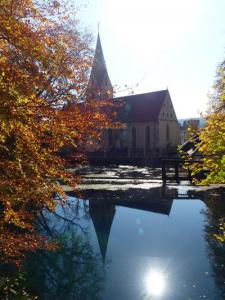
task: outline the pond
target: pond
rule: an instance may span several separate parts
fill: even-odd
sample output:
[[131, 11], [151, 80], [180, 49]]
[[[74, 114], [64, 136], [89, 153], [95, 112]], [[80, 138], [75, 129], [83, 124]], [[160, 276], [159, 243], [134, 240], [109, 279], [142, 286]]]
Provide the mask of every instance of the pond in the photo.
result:
[[225, 299], [225, 245], [219, 242], [213, 237], [213, 233], [218, 233], [220, 224], [225, 216], [224, 192], [217, 192], [189, 186], [185, 182], [178, 186], [170, 184], [166, 187], [161, 185], [158, 171], [145, 168], [122, 166], [113, 168], [106, 168], [78, 171], [84, 175], [79, 194], [68, 190], [68, 206], [59, 205], [56, 210], [56, 214], [45, 213], [45, 227], [40, 227], [40, 231], [45, 234], [50, 234], [57, 238], [61, 246], [56, 252], [46, 252], [40, 251], [35, 254], [29, 254], [25, 262], [26, 282], [29, 291], [41, 299], [112, 300], [164, 299], [168, 300], [193, 299], [209, 299], [214, 300]]

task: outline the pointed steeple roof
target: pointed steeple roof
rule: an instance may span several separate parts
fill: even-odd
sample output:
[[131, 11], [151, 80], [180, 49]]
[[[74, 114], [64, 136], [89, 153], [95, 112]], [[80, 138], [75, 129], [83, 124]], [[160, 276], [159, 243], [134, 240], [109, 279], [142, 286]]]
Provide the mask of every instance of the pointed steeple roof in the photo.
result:
[[95, 99], [112, 98], [113, 94], [113, 90], [111, 82], [108, 73], [104, 57], [101, 43], [99, 34], [98, 34], [96, 47], [90, 76], [88, 84], [86, 91], [86, 97]]

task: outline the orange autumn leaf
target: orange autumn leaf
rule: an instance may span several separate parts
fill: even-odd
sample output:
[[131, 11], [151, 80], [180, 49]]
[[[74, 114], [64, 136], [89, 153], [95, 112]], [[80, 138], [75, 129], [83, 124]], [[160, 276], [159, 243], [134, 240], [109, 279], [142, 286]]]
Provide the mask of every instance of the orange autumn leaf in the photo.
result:
[[65, 159], [58, 155], [63, 147], [72, 146], [74, 163], [83, 161], [85, 147], [89, 140], [100, 138], [100, 130], [113, 125], [108, 115], [97, 101], [84, 102], [83, 97], [88, 77], [92, 54], [89, 44], [90, 36], [79, 31], [75, 14], [70, 15], [64, 1], [1, 0], [0, 8], [0, 152], [0, 253], [1, 261], [18, 263], [26, 251], [33, 251], [39, 248], [54, 248], [54, 244], [50, 243], [46, 238], [38, 236], [35, 230], [34, 221], [39, 212], [45, 209], [54, 210], [56, 203], [53, 196], [56, 192], [64, 197], [62, 190], [56, 181], [60, 179], [70, 185], [76, 185], [77, 179], [73, 174], [67, 172], [65, 168], [66, 163]]

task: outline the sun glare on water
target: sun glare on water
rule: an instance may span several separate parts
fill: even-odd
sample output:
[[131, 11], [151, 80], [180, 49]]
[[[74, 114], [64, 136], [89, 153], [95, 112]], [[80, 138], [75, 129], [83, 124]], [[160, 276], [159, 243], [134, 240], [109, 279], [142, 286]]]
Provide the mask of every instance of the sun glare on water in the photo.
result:
[[148, 294], [152, 296], [159, 297], [164, 294], [166, 286], [165, 277], [165, 275], [159, 271], [153, 270], [146, 276], [145, 281], [145, 287]]

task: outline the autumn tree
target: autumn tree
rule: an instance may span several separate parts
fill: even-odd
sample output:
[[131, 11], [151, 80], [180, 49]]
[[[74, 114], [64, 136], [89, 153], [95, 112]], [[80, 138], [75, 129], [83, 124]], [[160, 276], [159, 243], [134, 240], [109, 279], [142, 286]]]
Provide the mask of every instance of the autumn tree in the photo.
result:
[[225, 112], [225, 59], [217, 68], [216, 77], [214, 85], [214, 89], [212, 93], [209, 96], [208, 114], [215, 112]]
[[54, 249], [55, 245], [47, 241], [45, 237], [37, 235], [34, 226], [34, 222], [38, 213], [44, 209], [54, 210], [55, 200], [53, 196], [56, 192], [63, 197], [63, 193], [56, 180], [60, 179], [71, 185], [76, 184], [76, 178], [71, 174], [65, 171], [65, 161], [58, 154], [63, 147], [68, 145], [73, 147], [76, 160], [78, 160], [86, 144], [89, 140], [98, 138], [101, 129], [109, 126], [110, 121], [99, 107], [97, 101], [88, 100], [84, 102], [84, 92], [91, 60], [90, 37], [79, 31], [76, 13], [70, 2], [62, 1], [61, 5], [58, 1], [12, 0], [1, 0], [0, 11], [0, 158], [0, 260], [6, 262], [14, 261], [18, 263], [26, 250], [35, 250], [41, 247]]
[[202, 157], [200, 163], [191, 165], [192, 173], [194, 176], [199, 173], [200, 170], [205, 170], [207, 175], [204, 179], [195, 179], [194, 182], [202, 184], [221, 184], [225, 183], [225, 60], [219, 66], [217, 70], [216, 79], [214, 86], [214, 91], [210, 96], [210, 100], [208, 113], [206, 116], [206, 124], [205, 128], [198, 131], [198, 136], [199, 136], [197, 144], [198, 150]]

